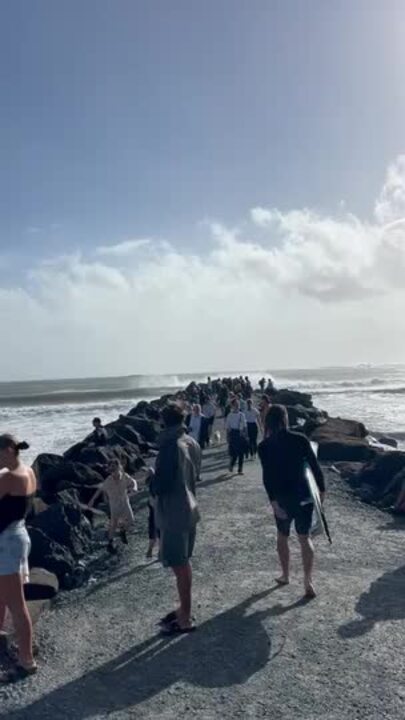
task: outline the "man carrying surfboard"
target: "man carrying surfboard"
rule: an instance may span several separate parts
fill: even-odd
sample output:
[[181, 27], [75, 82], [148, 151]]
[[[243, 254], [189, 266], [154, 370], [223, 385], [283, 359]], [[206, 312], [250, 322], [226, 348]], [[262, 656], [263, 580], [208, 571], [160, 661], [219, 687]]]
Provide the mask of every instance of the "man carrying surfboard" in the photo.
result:
[[265, 418], [265, 436], [258, 449], [263, 471], [263, 482], [273, 510], [277, 527], [277, 548], [283, 575], [275, 581], [280, 585], [287, 585], [289, 581], [289, 537], [293, 520], [301, 548], [304, 576], [305, 597], [311, 599], [316, 596], [312, 577], [314, 558], [314, 547], [310, 536], [314, 507], [307, 480], [305, 476], [307, 466], [312, 471], [322, 502], [325, 492], [325, 483], [322, 471], [309, 441], [304, 435], [289, 430], [287, 409], [280, 405], [271, 405]]

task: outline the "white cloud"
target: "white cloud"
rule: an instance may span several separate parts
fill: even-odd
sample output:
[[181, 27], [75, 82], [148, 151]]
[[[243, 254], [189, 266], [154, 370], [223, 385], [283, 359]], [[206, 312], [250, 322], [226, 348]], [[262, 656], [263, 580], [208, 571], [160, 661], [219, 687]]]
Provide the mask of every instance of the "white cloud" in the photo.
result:
[[333, 218], [304, 208], [283, 213], [273, 208], [255, 208], [244, 231], [215, 223], [210, 227], [209, 250], [201, 253], [181, 252], [166, 242], [125, 241], [89, 257], [79, 253], [46, 261], [31, 270], [26, 288], [0, 291], [0, 314], [3, 326], [13, 329], [7, 336], [7, 351], [0, 354], [1, 377], [58, 376], [171, 372], [222, 368], [300, 366], [357, 362], [379, 362], [405, 359], [405, 337], [398, 330], [398, 322], [405, 312], [403, 281], [405, 274], [405, 222], [399, 220], [401, 178], [405, 179], [405, 165], [400, 158], [390, 169], [376, 207], [376, 220], [367, 224], [350, 214]]
[[113, 245], [101, 246], [96, 249], [96, 254], [106, 256], [124, 257], [125, 256], [130, 255], [142, 248], [149, 246], [152, 241], [148, 238], [142, 238], [140, 239], [136, 239], [124, 241]]
[[377, 222], [384, 225], [405, 217], [405, 154], [399, 156], [388, 168], [385, 182], [375, 205], [375, 215]]

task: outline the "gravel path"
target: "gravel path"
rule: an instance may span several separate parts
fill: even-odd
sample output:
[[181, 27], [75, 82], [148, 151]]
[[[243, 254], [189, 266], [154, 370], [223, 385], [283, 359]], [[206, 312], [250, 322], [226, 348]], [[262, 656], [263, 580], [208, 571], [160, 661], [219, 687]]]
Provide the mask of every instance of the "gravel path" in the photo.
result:
[[300, 602], [302, 587], [297, 541], [293, 542], [294, 582], [287, 588], [274, 590], [273, 578], [276, 573], [275, 534], [257, 464], [249, 463], [244, 478], [222, 476], [225, 460], [223, 448], [207, 453], [199, 495], [202, 517], [195, 559], [195, 610], [200, 627], [196, 634], [172, 640], [162, 639], [156, 634], [155, 620], [174, 605], [174, 588], [170, 574], [143, 560], [146, 546], [146, 512], [137, 515], [138, 527], [129, 550], [102, 581], [62, 597], [52, 612], [42, 617], [38, 630], [43, 655], [40, 674], [22, 684], [0, 690], [0, 716], [12, 720], [86, 720], [91, 718], [185, 720], [272, 718], [276, 720], [383, 720], [402, 720], [405, 716], [405, 532], [398, 530], [387, 516], [354, 500], [334, 476], [329, 481], [328, 515], [334, 536], [332, 549], [321, 539], [317, 541], [317, 600], [306, 605]]

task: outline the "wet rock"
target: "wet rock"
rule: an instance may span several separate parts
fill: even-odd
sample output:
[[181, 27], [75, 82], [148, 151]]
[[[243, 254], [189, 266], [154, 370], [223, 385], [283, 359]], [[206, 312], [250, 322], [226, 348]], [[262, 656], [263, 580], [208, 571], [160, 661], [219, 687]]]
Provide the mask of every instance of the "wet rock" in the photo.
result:
[[378, 437], [378, 442], [383, 445], [390, 446], [388, 447], [396, 448], [398, 447], [398, 443], [396, 439], [388, 436], [383, 436], [379, 438]]

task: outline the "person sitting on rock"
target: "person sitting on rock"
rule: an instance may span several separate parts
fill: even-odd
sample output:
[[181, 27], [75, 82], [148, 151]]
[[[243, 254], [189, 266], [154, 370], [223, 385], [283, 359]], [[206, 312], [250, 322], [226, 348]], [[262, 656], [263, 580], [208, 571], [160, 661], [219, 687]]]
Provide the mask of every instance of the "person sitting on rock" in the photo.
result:
[[119, 528], [121, 540], [124, 544], [128, 544], [127, 531], [129, 527], [134, 521], [134, 515], [129, 500], [129, 494], [138, 491], [137, 482], [124, 471], [120, 463], [117, 459], [110, 464], [110, 474], [99, 487], [90, 501], [89, 506], [91, 508], [100, 494], [105, 493], [108, 499], [110, 514], [110, 519], [108, 533], [108, 550], [113, 554], [117, 553], [114, 544], [115, 533]]
[[96, 447], [102, 447], [108, 444], [108, 435], [107, 431], [103, 426], [100, 418], [97, 417], [93, 419], [93, 423], [94, 430], [90, 438], [90, 443]]
[[263, 471], [263, 482], [274, 512], [277, 529], [277, 547], [283, 575], [275, 581], [280, 585], [287, 585], [289, 581], [289, 537], [291, 525], [294, 520], [301, 549], [304, 572], [305, 597], [310, 600], [316, 596], [312, 580], [314, 549], [310, 536], [314, 506], [310, 496], [310, 492], [305, 477], [305, 468], [308, 463], [312, 471], [320, 493], [322, 502], [325, 492], [325, 483], [323, 474], [309, 440], [303, 435], [289, 430], [287, 409], [280, 405], [272, 405], [267, 414], [265, 424], [265, 438], [260, 444], [258, 449]]

